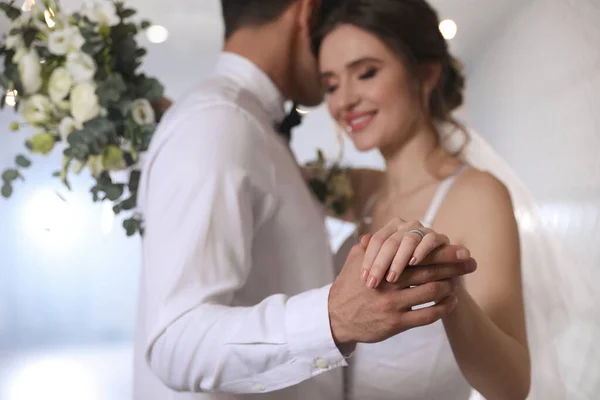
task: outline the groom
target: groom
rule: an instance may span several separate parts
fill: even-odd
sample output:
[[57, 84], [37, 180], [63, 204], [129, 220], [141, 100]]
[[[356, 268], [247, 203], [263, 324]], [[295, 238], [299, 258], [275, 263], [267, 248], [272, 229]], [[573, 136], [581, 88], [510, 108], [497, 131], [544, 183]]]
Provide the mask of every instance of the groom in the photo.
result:
[[[290, 99], [307, 106], [317, 106], [322, 100], [315, 57], [311, 54], [310, 31], [321, 5], [315, 0], [221, 0], [226, 29], [226, 49], [220, 56], [215, 73], [174, 105], [165, 116], [151, 146], [140, 189], [140, 200], [146, 219], [136, 347], [135, 390], [136, 400], [215, 399], [239, 399], [250, 393], [262, 399], [343, 399], [342, 368], [357, 342], [377, 342], [411, 328], [435, 321], [451, 311], [452, 306], [440, 306], [421, 311], [418, 318], [405, 308], [414, 290], [388, 285], [388, 290], [370, 290], [359, 278], [367, 243], [353, 249], [341, 273], [335, 278], [321, 211], [307, 188], [284, 139], [275, 132], [284, 118], [284, 100]], [[430, 258], [439, 265], [407, 269], [400, 282], [406, 287], [438, 281], [438, 292], [422, 303], [453, 293], [451, 278], [474, 271], [474, 262], [458, 259], [458, 247], [447, 245]], [[411, 227], [399, 220], [397, 229], [403, 232]]]

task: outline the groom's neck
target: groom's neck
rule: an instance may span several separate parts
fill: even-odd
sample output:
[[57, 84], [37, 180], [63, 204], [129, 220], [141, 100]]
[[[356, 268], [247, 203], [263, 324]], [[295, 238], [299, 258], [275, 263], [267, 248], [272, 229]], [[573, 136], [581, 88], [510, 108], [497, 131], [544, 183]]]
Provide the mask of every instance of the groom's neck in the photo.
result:
[[231, 35], [226, 42], [223, 50], [229, 52], [237, 54], [251, 61], [267, 74], [286, 98], [290, 98], [290, 87], [289, 83], [291, 70], [290, 65], [293, 58], [290, 32], [279, 29], [275, 26], [265, 26], [256, 28], [243, 28]]

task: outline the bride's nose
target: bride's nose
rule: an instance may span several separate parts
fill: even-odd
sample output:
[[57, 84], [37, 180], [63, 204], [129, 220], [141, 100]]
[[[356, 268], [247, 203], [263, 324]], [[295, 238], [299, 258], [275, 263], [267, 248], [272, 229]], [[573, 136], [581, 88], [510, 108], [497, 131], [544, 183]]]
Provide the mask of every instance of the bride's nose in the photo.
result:
[[336, 94], [337, 109], [343, 112], [348, 112], [353, 111], [355, 107], [359, 104], [360, 100], [360, 95], [351, 84], [347, 84], [343, 85], [340, 85]]

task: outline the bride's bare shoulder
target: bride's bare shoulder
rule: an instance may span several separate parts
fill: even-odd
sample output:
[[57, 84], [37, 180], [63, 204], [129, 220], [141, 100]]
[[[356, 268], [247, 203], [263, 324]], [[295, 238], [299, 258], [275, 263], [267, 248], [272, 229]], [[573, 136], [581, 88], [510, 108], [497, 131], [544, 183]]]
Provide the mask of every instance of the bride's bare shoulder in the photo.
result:
[[486, 171], [479, 170], [469, 166], [457, 179], [455, 185], [455, 192], [462, 201], [471, 198], [475, 201], [488, 201], [493, 203], [500, 202], [510, 202], [510, 194], [505, 184], [492, 174]]
[[446, 216], [455, 222], [460, 221], [458, 225], [467, 231], [472, 231], [473, 226], [477, 226], [479, 230], [486, 229], [494, 230], [502, 225], [508, 231], [516, 230], [515, 217], [515, 212], [509, 191], [504, 183], [490, 173], [472, 168], [467, 168], [457, 179], [445, 202], [446, 210]]

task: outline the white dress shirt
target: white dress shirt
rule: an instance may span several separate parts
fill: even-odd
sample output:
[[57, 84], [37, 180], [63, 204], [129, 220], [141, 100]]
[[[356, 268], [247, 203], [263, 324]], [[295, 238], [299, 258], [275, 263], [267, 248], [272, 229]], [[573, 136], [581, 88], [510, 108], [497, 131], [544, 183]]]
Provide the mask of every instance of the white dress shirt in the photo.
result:
[[341, 399], [343, 392], [341, 366], [348, 365], [332, 339], [327, 307], [330, 284], [334, 279], [333, 261], [326, 234], [323, 214], [304, 182], [293, 156], [273, 127], [284, 118], [283, 97], [268, 76], [248, 60], [229, 53], [222, 53], [215, 74], [174, 105], [165, 116], [153, 140], [143, 172], [139, 198], [146, 223], [136, 345], [135, 400], [236, 399], [242, 398], [318, 400]]

